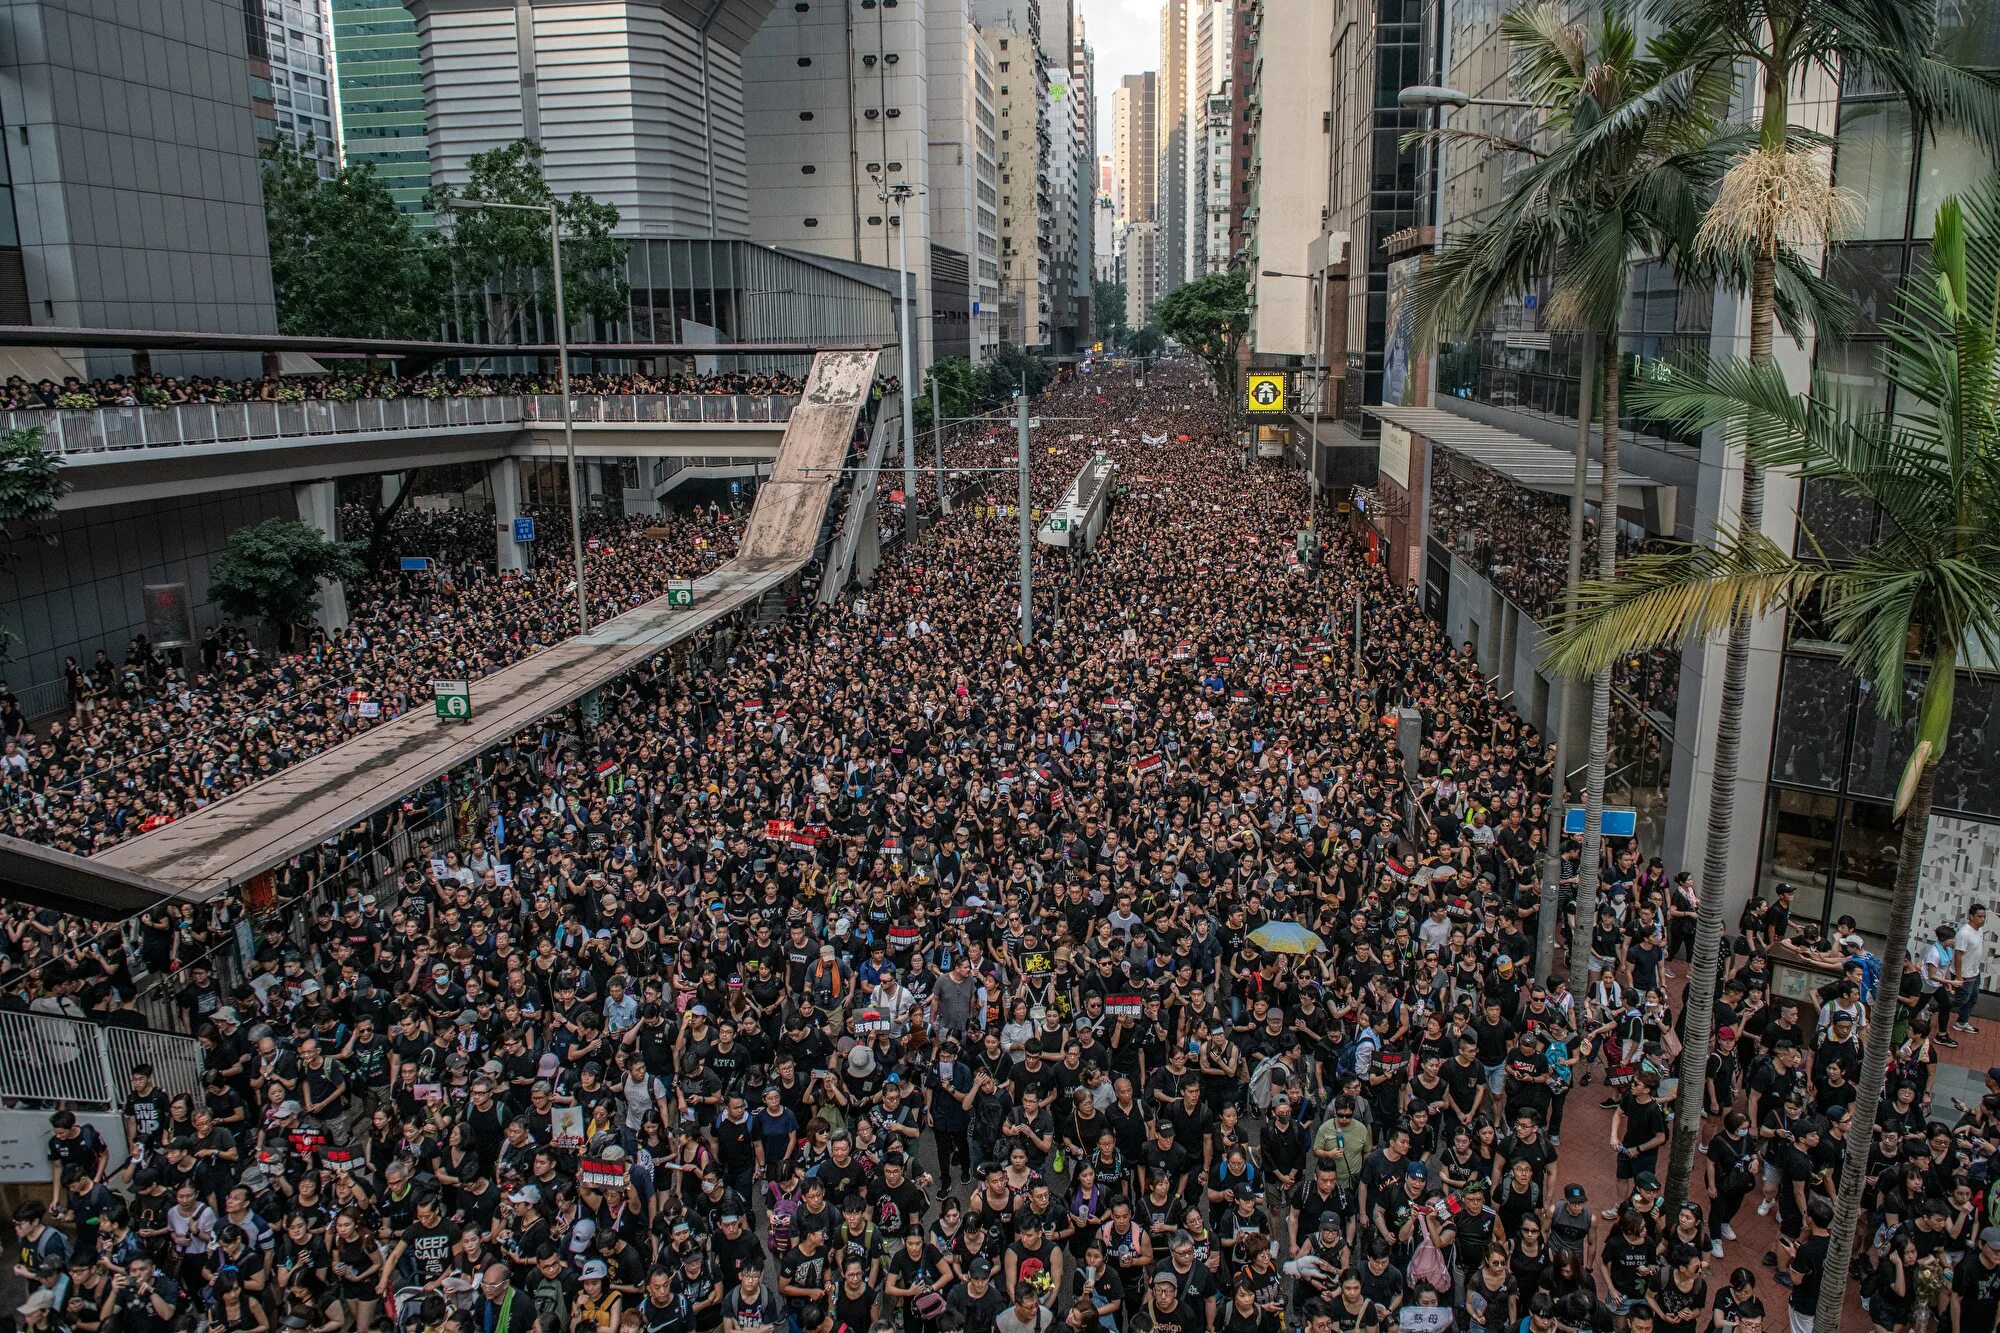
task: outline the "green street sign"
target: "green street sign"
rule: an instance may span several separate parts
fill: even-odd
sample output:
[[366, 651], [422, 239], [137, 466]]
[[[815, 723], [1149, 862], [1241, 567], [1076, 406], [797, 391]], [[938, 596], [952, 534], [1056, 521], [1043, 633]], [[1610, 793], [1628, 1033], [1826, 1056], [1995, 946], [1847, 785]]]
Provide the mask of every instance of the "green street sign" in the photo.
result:
[[439, 720], [460, 721], [469, 720], [471, 713], [469, 681], [433, 681], [435, 715]]
[[694, 596], [693, 580], [671, 580], [667, 594], [669, 607], [685, 608], [693, 606]]

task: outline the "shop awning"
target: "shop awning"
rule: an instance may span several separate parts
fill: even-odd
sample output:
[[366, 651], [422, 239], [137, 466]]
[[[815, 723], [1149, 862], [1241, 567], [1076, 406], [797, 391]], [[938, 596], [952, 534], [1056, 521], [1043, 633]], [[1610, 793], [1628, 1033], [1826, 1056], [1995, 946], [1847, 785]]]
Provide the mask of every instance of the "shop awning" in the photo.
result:
[[[1458, 454], [1526, 488], [1568, 496], [1573, 489], [1575, 472], [1575, 455], [1506, 429], [1438, 409], [1371, 405], [1362, 410], [1422, 437], [1435, 446]], [[1643, 508], [1647, 492], [1658, 488], [1660, 483], [1647, 477], [1628, 474], [1620, 478], [1620, 507]], [[1595, 496], [1602, 483], [1602, 465], [1593, 459], [1587, 466], [1587, 494]]]

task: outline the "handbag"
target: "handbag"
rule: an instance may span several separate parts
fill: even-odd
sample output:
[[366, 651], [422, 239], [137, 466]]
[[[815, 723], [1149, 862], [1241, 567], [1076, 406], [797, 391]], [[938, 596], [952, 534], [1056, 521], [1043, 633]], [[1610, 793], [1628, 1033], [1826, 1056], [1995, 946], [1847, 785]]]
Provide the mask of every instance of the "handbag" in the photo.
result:
[[912, 1312], [920, 1319], [927, 1321], [935, 1320], [943, 1315], [948, 1307], [945, 1297], [935, 1290], [927, 1290], [914, 1297], [912, 1304]]

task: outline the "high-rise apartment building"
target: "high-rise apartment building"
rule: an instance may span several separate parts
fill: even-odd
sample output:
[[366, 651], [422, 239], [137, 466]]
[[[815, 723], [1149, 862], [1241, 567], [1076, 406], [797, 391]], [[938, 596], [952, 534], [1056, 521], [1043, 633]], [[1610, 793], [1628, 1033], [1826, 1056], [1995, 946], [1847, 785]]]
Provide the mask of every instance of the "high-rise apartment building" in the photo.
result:
[[332, 37], [341, 151], [344, 161], [371, 164], [401, 211], [420, 212], [431, 179], [419, 39], [415, 21], [400, 0], [331, 0]]
[[[1191, 115], [1193, 120], [1189, 194], [1191, 267], [1193, 277], [1227, 268], [1233, 255], [1228, 239], [1230, 153], [1233, 113], [1230, 97], [1234, 23], [1232, 0], [1199, 0], [1194, 17]], [[1219, 239], [1215, 234], [1218, 219], [1223, 230]]]
[[[1253, 115], [1247, 177], [1249, 233], [1243, 256], [1251, 281], [1251, 327], [1248, 342], [1253, 356], [1305, 357], [1311, 348], [1314, 282], [1304, 276], [1309, 247], [1322, 233], [1329, 164], [1327, 108], [1332, 97], [1331, 73], [1323, 43], [1308, 35], [1322, 30], [1329, 14], [1321, 0], [1260, 0], [1251, 81], [1245, 93]], [[1274, 278], [1261, 276], [1266, 268], [1295, 276]]]
[[990, 358], [998, 343], [999, 242], [998, 179], [994, 70], [991, 52], [959, 0], [932, 0], [928, 44], [931, 139], [929, 143], [934, 291], [933, 328], [936, 356], [965, 356], [980, 364]]
[[1121, 227], [1155, 218], [1157, 206], [1158, 142], [1158, 74], [1153, 71], [1124, 75], [1114, 95], [1113, 194], [1115, 221]]
[[275, 132], [303, 149], [309, 142], [324, 174], [330, 175], [339, 159], [339, 141], [334, 109], [333, 46], [321, 0], [250, 0], [261, 8], [265, 37], [264, 57], [270, 91], [271, 125]]
[[1048, 104], [1045, 62], [1041, 59], [1038, 36], [1022, 28], [998, 24], [981, 27], [994, 56], [999, 163], [1002, 342], [1025, 347], [1048, 346], [1053, 338], [1053, 304], [1049, 291], [1054, 209], [1047, 178], [1050, 138], [1044, 109]]
[[1191, 40], [1192, 17], [1199, 0], [1163, 0], [1160, 11], [1160, 59], [1157, 104], [1157, 201], [1154, 215], [1159, 224], [1159, 277], [1154, 300], [1181, 284], [1188, 277], [1191, 254], [1189, 246], [1189, 173], [1191, 158], [1189, 112], [1193, 75]]
[[1098, 318], [1093, 301], [1099, 164], [1095, 64], [1094, 53], [1086, 38], [1084, 18], [1080, 7], [1072, 10], [1072, 31], [1069, 59], [1069, 94], [1071, 125], [1074, 143], [1070, 201], [1073, 217], [1074, 250], [1070, 258], [1070, 278], [1073, 295], [1073, 347], [1080, 348], [1092, 339]]

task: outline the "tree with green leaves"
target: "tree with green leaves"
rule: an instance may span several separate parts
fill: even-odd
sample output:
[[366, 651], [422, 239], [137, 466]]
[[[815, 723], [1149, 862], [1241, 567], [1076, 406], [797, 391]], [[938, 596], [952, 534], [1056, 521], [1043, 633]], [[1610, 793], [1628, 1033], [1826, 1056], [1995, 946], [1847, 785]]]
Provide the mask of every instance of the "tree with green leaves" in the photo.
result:
[[[44, 537], [41, 526], [56, 513], [57, 503], [69, 488], [62, 476], [62, 459], [45, 448], [41, 428], [0, 431], [0, 571], [12, 566], [19, 557], [17, 542]], [[0, 660], [4, 660], [16, 640], [12, 632], [0, 626]]]
[[435, 335], [440, 320], [430, 240], [419, 233], [408, 214], [397, 211], [389, 191], [370, 163], [347, 163], [331, 177], [322, 177], [310, 136], [301, 147], [281, 137], [263, 160], [263, 186], [272, 276], [282, 334], [371, 338], [411, 338]]
[[1008, 345], [1001, 348], [994, 358], [982, 371], [981, 410], [1006, 402], [1019, 389], [1024, 387], [1030, 397], [1037, 395], [1054, 379], [1055, 367], [1049, 361], [1024, 348]]
[[1124, 351], [1130, 356], [1146, 359], [1158, 356], [1165, 346], [1166, 337], [1157, 324], [1149, 324], [1138, 329], [1128, 330], [1124, 340]]
[[365, 572], [359, 544], [330, 540], [309, 525], [296, 520], [272, 519], [231, 533], [222, 554], [212, 563], [209, 597], [231, 615], [247, 619], [263, 617], [275, 624], [287, 645], [296, 629], [311, 620], [317, 609], [321, 580], [352, 581]]
[[[1963, 70], [1938, 57], [1941, 4], [1933, 0], [1649, 0], [1651, 18], [1688, 36], [1680, 63], [1683, 79], [1733, 78], [1747, 65], [1759, 93], [1756, 121], [1735, 135], [1725, 172], [1703, 217], [1697, 243], [1702, 251], [1743, 276], [1749, 296], [1749, 359], [1760, 366], [1773, 360], [1774, 324], [1782, 323], [1789, 258], [1837, 239], [1853, 204], [1833, 183], [1825, 138], [1792, 123], [1793, 102], [1814, 75], [1835, 79], [1860, 73], [1904, 98], [1920, 141], [1943, 124], [1963, 124], [1990, 147], [2000, 146], [2000, 97], [1991, 78]], [[1744, 712], [1753, 624], [1747, 615], [1721, 627], [1726, 640], [1716, 729], [1681, 1068], [1682, 1077], [1704, 1078], [1711, 1047], [1716, 978], [1733, 866]], [[1682, 1117], [1674, 1127], [1666, 1181], [1669, 1210], [1688, 1195], [1700, 1130], [1698, 1117]], [[1747, 532], [1763, 530], [1766, 479], [1756, 457], [1744, 454], [1736, 521]], [[1849, 1137], [1870, 1141], [1873, 1122], [1856, 1113]], [[1845, 1273], [1827, 1284], [1836, 1320]]]
[[1218, 395], [1228, 411], [1236, 411], [1239, 379], [1238, 353], [1249, 324], [1248, 279], [1241, 270], [1208, 274], [1171, 291], [1155, 306], [1154, 317], [1163, 332], [1204, 361]]
[[1741, 518], [1720, 530], [1712, 545], [1636, 558], [1617, 579], [1587, 582], [1554, 638], [1548, 663], [1563, 672], [1593, 672], [1631, 651], [1726, 631], [1739, 619], [1785, 611], [1817, 596], [1816, 615], [1887, 721], [1898, 720], [1909, 684], [1919, 684], [1915, 740], [1894, 803], [1902, 827], [1882, 965], [1885, 989], [1870, 1010], [1868, 1036], [1842, 1164], [1818, 1317], [1821, 1327], [1839, 1328], [1879, 1101], [1900, 1010], [1890, 980], [1903, 974], [1939, 765], [1946, 755], [1958, 668], [2000, 654], [2000, 373], [2000, 184], [1989, 183], [1976, 197], [1938, 209], [1930, 265], [1904, 290], [1897, 315], [1887, 324], [1886, 375], [1901, 395], [1895, 413], [1854, 400], [1822, 372], [1798, 395], [1772, 359], [1722, 360], [1634, 390], [1648, 409], [1697, 431], [1719, 427], [1757, 468], [1788, 470], [1803, 481], [1873, 505], [1886, 517], [1887, 535], [1873, 545], [1835, 557], [1809, 534], [1790, 555]]
[[1127, 286], [1123, 283], [1098, 279], [1093, 281], [1093, 307], [1098, 335], [1109, 347], [1119, 342], [1129, 329], [1126, 316]]
[[972, 415], [988, 406], [981, 398], [985, 387], [979, 369], [964, 357], [946, 357], [934, 362], [925, 375], [924, 391], [915, 404], [918, 429], [928, 429], [934, 424], [931, 419], [932, 388], [936, 389], [936, 399], [944, 419], [950, 421]]
[[466, 184], [454, 190], [434, 185], [427, 196], [428, 207], [440, 214], [439, 261], [449, 276], [454, 320], [479, 315], [492, 336], [532, 336], [531, 311], [553, 319], [554, 293], [547, 215], [515, 210], [451, 209], [454, 200], [556, 208], [561, 238], [566, 314], [573, 326], [590, 317], [607, 323], [628, 317], [630, 300], [626, 243], [612, 235], [621, 217], [617, 208], [580, 192], [560, 201], [542, 174], [543, 148], [524, 138], [468, 159]]
[[[1579, 343], [1583, 364], [1578, 444], [1578, 476], [1585, 475], [1595, 400], [1601, 445], [1596, 564], [1599, 577], [1610, 577], [1617, 560], [1620, 394], [1619, 333], [1634, 259], [1661, 255], [1678, 269], [1687, 266], [1704, 187], [1712, 182], [1714, 110], [1728, 86], [1718, 75], [1702, 80], [1682, 77], [1684, 34], [1671, 30], [1642, 45], [1628, 16], [1607, 5], [1591, 27], [1571, 21], [1559, 3], [1540, 3], [1509, 12], [1500, 23], [1514, 57], [1516, 88], [1543, 111], [1544, 148], [1487, 142], [1525, 155], [1527, 163], [1493, 213], [1455, 235], [1421, 272], [1415, 300], [1419, 325], [1427, 336], [1473, 329], [1505, 300], [1550, 287], [1547, 321]], [[1570, 959], [1571, 992], [1581, 997], [1588, 986], [1588, 937], [1594, 920], [1609, 747], [1611, 672], [1609, 664], [1593, 675], [1586, 759], [1585, 818]], [[1573, 496], [1570, 526], [1570, 585], [1580, 581], [1585, 552], [1583, 504]], [[1550, 800], [1563, 802], [1560, 780]]]

